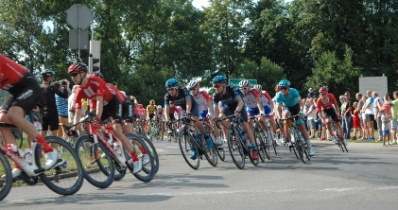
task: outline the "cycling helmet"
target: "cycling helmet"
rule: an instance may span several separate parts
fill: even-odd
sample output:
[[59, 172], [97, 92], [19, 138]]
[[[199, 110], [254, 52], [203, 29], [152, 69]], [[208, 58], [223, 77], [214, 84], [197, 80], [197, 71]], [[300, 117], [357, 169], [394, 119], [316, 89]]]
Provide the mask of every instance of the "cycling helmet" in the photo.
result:
[[227, 78], [223, 75], [218, 75], [214, 77], [212, 81], [212, 84], [221, 83], [227, 83]]
[[250, 84], [248, 80], [244, 79], [239, 82], [239, 87], [245, 87], [250, 86]]
[[190, 89], [193, 88], [200, 85], [199, 84], [197, 81], [192, 81], [190, 82], [189, 82], [187, 86], [189, 90]]
[[262, 91], [262, 86], [260, 84], [256, 84], [255, 86], [254, 84], [254, 89], [259, 90], [257, 91]]
[[157, 107], [157, 110], [161, 110], [162, 108], [161, 104], [160, 106], [159, 104]]
[[290, 86], [290, 82], [288, 80], [284, 79], [282, 80], [278, 83], [279, 87], [283, 87]]
[[44, 77], [45, 76], [49, 76], [53, 77], [55, 74], [55, 72], [51, 70], [47, 69], [43, 70], [44, 71], [40, 74]]
[[172, 87], [178, 86], [178, 80], [174, 78], [172, 78], [168, 79], [165, 83], [165, 87], [167, 87], [165, 88]]
[[323, 86], [319, 89], [319, 93], [322, 94], [328, 93], [328, 91], [326, 87], [324, 86]]
[[68, 69], [68, 74], [69, 74], [73, 72], [80, 72], [82, 71], [87, 72], [88, 70], [87, 66], [85, 64], [81, 63], [73, 63], [75, 64], [71, 64]]

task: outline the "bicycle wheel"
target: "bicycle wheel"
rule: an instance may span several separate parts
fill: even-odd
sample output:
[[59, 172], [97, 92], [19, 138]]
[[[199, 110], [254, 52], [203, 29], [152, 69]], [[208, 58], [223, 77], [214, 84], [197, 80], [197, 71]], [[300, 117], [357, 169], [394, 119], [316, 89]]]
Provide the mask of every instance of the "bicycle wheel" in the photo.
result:
[[153, 157], [154, 159], [154, 166], [153, 171], [154, 169], [154, 174], [158, 174], [157, 173], [159, 169], [159, 157], [157, 152], [156, 149], [153, 144], [146, 136], [141, 134], [142, 135], [139, 135], [144, 142], [147, 146], [149, 149], [148, 153], [149, 152]]
[[4, 199], [9, 193], [11, 189], [13, 181], [11, 170], [11, 168], [7, 159], [3, 153], [1, 151], [0, 154], [0, 201]]
[[235, 164], [239, 169], [243, 169], [245, 166], [245, 155], [243, 149], [242, 141], [238, 135], [234, 135], [238, 133], [234, 127], [232, 132], [231, 128], [228, 133], [227, 142], [228, 142], [228, 146], [232, 159]]
[[[200, 164], [200, 159], [198, 149], [195, 143], [190, 140], [189, 136], [185, 135], [184, 136], [182, 130], [178, 135], [178, 140], [181, 153], [184, 159], [188, 165], [192, 168], [196, 170], [199, 168]], [[194, 152], [196, 153], [196, 158], [191, 159], [191, 153]]]
[[[142, 165], [142, 170], [134, 174], [133, 175], [139, 180], [143, 182], [150, 182], [153, 178], [155, 174], [155, 167], [154, 158], [151, 153], [150, 150], [147, 145], [139, 136], [135, 136], [131, 134], [126, 134], [127, 138], [129, 138], [138, 155], [139, 155], [141, 159], [143, 155], [142, 151], [146, 150], [149, 158], [150, 162], [144, 165]], [[131, 157], [126, 155], [128, 161]], [[130, 168], [131, 173], [132, 172], [132, 168]]]
[[[76, 193], [81, 187], [83, 183], [84, 178], [82, 165], [77, 154], [76, 153], [69, 143], [62, 139], [54, 136], [45, 136], [46, 140], [53, 148], [58, 150], [58, 162], [56, 166], [51, 169], [44, 172], [39, 175], [44, 184], [48, 187], [53, 191], [61, 195], [71, 195]], [[37, 144], [35, 151], [35, 158], [37, 166], [40, 167], [45, 164], [45, 156], [42, 152], [42, 148]]]
[[210, 134], [211, 141], [211, 145], [208, 145], [206, 139], [204, 142], [202, 139], [202, 149], [206, 150], [205, 151], [204, 154], [207, 160], [212, 166], [216, 167], [218, 162], [217, 150], [213, 140]]
[[[217, 148], [217, 154], [221, 161], [225, 161], [225, 150], [223, 145], [222, 148]], [[224, 135], [222, 131], [220, 131], [220, 135], [219, 136], [222, 141], [224, 139]], [[214, 133], [213, 135], [212, 133], [213, 137], [213, 141], [215, 138]], [[215, 143], [214, 140], [213, 143]]]
[[269, 129], [267, 133], [268, 138], [270, 138], [272, 142], [272, 145], [275, 155], [278, 155], [277, 152], [276, 148], [277, 146], [273, 132], [271, 127], [269, 127]]
[[297, 142], [295, 141], [299, 141], [296, 139], [298, 138], [296, 134], [296, 132], [293, 128], [291, 131], [291, 138], [292, 136], [291, 142], [291, 146], [289, 146], [289, 150], [291, 153], [292, 149], [297, 159], [300, 159], [298, 152], [296, 149], [296, 146]]
[[115, 168], [112, 158], [105, 145], [100, 141], [96, 145], [92, 137], [85, 135], [79, 138], [76, 143], [75, 150], [82, 164], [83, 168], [83, 173], [86, 180], [93, 185], [100, 188], [106, 188], [110, 186], [114, 180]]
[[265, 162], [266, 159], [270, 160], [270, 158], [267, 151], [267, 147], [264, 140], [264, 137], [260, 131], [256, 128], [254, 133], [255, 141], [257, 145], [258, 150], [261, 162]]

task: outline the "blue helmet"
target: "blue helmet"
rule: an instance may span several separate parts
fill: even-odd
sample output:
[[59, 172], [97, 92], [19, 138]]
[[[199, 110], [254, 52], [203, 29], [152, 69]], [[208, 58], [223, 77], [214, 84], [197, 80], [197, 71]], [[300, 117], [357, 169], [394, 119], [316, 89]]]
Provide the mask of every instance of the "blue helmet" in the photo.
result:
[[212, 81], [212, 84], [221, 83], [227, 83], [227, 78], [223, 75], [218, 75], [214, 77]]
[[174, 78], [171, 78], [169, 79], [165, 82], [165, 86], [166, 88], [171, 87], [178, 86], [178, 80]]
[[291, 85], [289, 81], [285, 79], [282, 80], [278, 83], [279, 87], [283, 87], [290, 86]]

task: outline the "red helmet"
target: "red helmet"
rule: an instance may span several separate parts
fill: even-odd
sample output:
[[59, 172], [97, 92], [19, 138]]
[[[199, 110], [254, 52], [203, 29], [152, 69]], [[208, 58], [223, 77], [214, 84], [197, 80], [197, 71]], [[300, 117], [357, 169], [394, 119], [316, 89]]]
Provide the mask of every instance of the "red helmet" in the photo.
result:
[[87, 72], [88, 70], [86, 65], [82, 63], [73, 63], [75, 64], [71, 64], [68, 69], [68, 74], [72, 73], [73, 72], [80, 72], [82, 71]]
[[319, 93], [322, 94], [328, 93], [328, 91], [326, 87], [324, 86], [319, 89]]

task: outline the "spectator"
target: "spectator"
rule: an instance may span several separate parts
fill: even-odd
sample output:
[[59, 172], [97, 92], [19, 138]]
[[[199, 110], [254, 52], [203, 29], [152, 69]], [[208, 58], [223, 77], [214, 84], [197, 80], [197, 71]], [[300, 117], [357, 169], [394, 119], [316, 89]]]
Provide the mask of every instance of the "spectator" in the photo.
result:
[[366, 116], [365, 122], [365, 126], [367, 131], [368, 137], [366, 140], [370, 141], [374, 140], [374, 129], [373, 127], [375, 118], [374, 111], [374, 99], [372, 96], [372, 91], [368, 90], [367, 93], [368, 98], [363, 106], [365, 110], [365, 118]]
[[315, 121], [317, 117], [317, 110], [312, 96], [310, 95], [309, 94], [307, 98], [307, 102], [305, 105], [304, 113], [307, 118], [307, 126], [310, 132], [310, 138], [315, 138], [315, 134], [316, 126]]
[[392, 144], [397, 144], [397, 128], [398, 110], [398, 91], [394, 91], [393, 94], [393, 98], [394, 100], [390, 102], [391, 106], [391, 117], [392, 115], [391, 124], [391, 128]]
[[381, 140], [382, 135], [383, 137], [382, 128], [382, 124], [381, 115], [379, 113], [379, 109], [382, 108], [384, 103], [382, 98], [378, 96], [378, 93], [373, 91], [372, 96], [374, 99], [374, 115], [376, 122], [378, 133], [378, 140], [376, 142]]
[[344, 136], [346, 139], [350, 139], [351, 138], [350, 135], [352, 124], [352, 104], [350, 96], [350, 94], [347, 90], [344, 95], [345, 97], [345, 102], [342, 107], [342, 114], [343, 126], [345, 126], [346, 127], [342, 129], [345, 130]]
[[[358, 108], [358, 102], [354, 102], [352, 106], [353, 111], [354, 110], [352, 114], [353, 130], [353, 137], [350, 139], [355, 140], [358, 138], [356, 136], [358, 132], [359, 131], [361, 130], [360, 117], [360, 110]], [[362, 133], [360, 132], [359, 132], [360, 134]]]
[[[57, 94], [55, 94], [55, 98], [58, 115], [59, 123], [59, 128], [57, 134], [58, 137], [63, 138], [66, 136], [66, 132], [63, 127], [62, 125], [64, 125], [69, 126], [68, 113], [68, 97], [63, 97]], [[62, 92], [67, 92], [69, 96], [70, 94], [69, 83], [66, 79], [59, 82], [55, 82], [54, 84], [55, 88]]]
[[42, 91], [42, 96], [40, 100], [39, 105], [41, 111], [42, 119], [42, 128], [41, 135], [46, 136], [49, 128], [52, 136], [56, 136], [57, 134], [59, 123], [58, 115], [55, 98], [55, 94], [59, 95], [59, 96], [67, 98], [69, 93], [65, 89], [63, 93], [52, 84], [53, 76], [55, 75], [54, 71], [50, 70], [44, 70], [42, 73], [43, 80], [40, 86]]
[[360, 93], [356, 93], [355, 98], [356, 96], [357, 103], [357, 107], [353, 110], [357, 112], [358, 112], [358, 116], [360, 125], [361, 126], [359, 132], [360, 138], [362, 138], [364, 133], [363, 130], [364, 127], [363, 122], [364, 118], [362, 118], [362, 113], [361, 111], [364, 104], [364, 101], [362, 99], [362, 94]]

